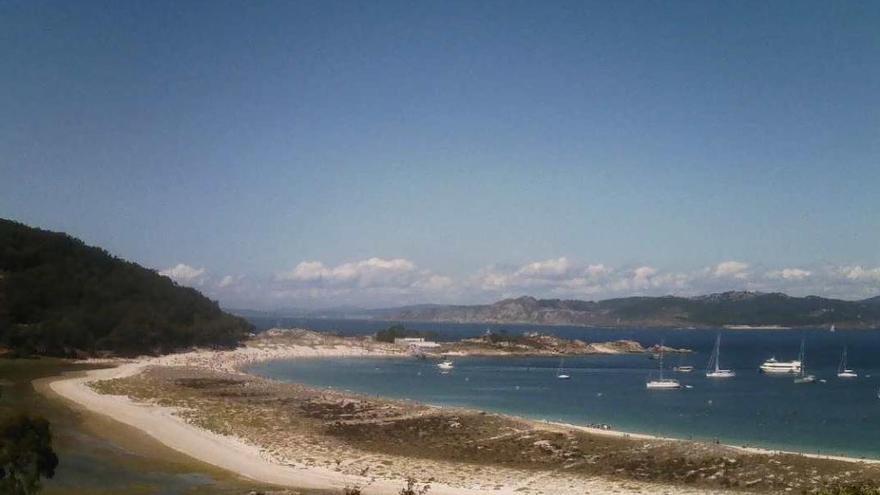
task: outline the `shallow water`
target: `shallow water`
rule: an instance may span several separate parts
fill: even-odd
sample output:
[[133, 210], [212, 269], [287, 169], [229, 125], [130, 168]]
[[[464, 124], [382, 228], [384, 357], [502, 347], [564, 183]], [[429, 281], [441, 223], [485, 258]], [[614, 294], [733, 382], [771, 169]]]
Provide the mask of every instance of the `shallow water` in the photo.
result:
[[[534, 418], [582, 424], [605, 423], [619, 430], [782, 449], [880, 458], [880, 333], [873, 331], [724, 331], [722, 366], [738, 371], [735, 379], [709, 380], [703, 374], [717, 332], [704, 330], [596, 329], [551, 326], [543, 331], [594, 341], [629, 337], [648, 345], [665, 339], [667, 345], [691, 348], [697, 352], [683, 357], [681, 363], [697, 367], [692, 374], [670, 374], [693, 388], [674, 391], [646, 391], [644, 382], [658, 363], [641, 355], [577, 357], [564, 361], [572, 380], [556, 380], [557, 358], [457, 358], [454, 372], [441, 375], [434, 363], [410, 359], [347, 359], [279, 361], [255, 365], [251, 371], [272, 378], [436, 404], [464, 406]], [[756, 371], [762, 361], [773, 355], [783, 359], [796, 358], [801, 338], [806, 338], [808, 371], [827, 383], [796, 385], [790, 376], [765, 376]], [[842, 345], [849, 345], [849, 364], [862, 375], [857, 379], [843, 380], [835, 377]], [[458, 335], [479, 331], [486, 326], [456, 326]], [[667, 356], [667, 367], [680, 363], [678, 356]], [[361, 331], [355, 322], [346, 333]], [[522, 331], [518, 326], [511, 333]]]
[[184, 456], [175, 454], [151, 440], [135, 434], [126, 427], [106, 419], [74, 411], [59, 399], [49, 399], [35, 390], [32, 381], [39, 378], [60, 375], [63, 371], [81, 370], [86, 368], [53, 359], [27, 360], [12, 360], [0, 359], [0, 416], [22, 412], [33, 415], [41, 415], [50, 421], [54, 449], [60, 461], [52, 479], [43, 480], [41, 493], [49, 495], [99, 495], [109, 494], [192, 495], [204, 493], [247, 493], [249, 489], [260, 487], [253, 483], [240, 483], [232, 476], [204, 466]]

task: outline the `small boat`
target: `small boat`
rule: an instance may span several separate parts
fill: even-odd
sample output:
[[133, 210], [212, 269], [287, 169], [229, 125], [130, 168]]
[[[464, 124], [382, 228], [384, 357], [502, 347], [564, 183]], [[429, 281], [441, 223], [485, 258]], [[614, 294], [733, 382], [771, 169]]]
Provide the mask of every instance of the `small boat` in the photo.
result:
[[801, 345], [800, 356], [799, 354], [800, 370], [798, 376], [794, 380], [794, 384], [809, 384], [816, 383], [816, 377], [811, 374], [806, 374], [805, 359], [805, 339], [802, 339]]
[[690, 365], [683, 365], [682, 363], [683, 359], [683, 355], [679, 355], [679, 362], [677, 366], [673, 367], [673, 371], [680, 373], [690, 373], [694, 371], [694, 367]]
[[454, 365], [452, 361], [446, 360], [436, 365], [438, 368], [442, 370], [450, 370], [454, 368]]
[[829, 330], [831, 332], [835, 332], [836, 330], [836, 328], [834, 324], [831, 324]]
[[844, 347], [841, 360], [838, 369], [837, 377], [842, 378], [857, 378], [858, 374], [853, 370], [848, 368], [847, 363], [847, 348], [845, 345]]
[[705, 376], [709, 378], [729, 378], [737, 376], [733, 370], [720, 368], [720, 349], [721, 335], [720, 332], [717, 336], [715, 346], [706, 370]]
[[571, 376], [570, 375], [566, 373], [564, 366], [564, 358], [561, 358], [559, 366], [557, 370], [557, 378], [559, 379], [566, 380], [571, 378]]
[[656, 379], [649, 379], [646, 383], [646, 388], [650, 390], [670, 390], [681, 389], [682, 387], [679, 381], [675, 379], [667, 378], [663, 378], [663, 343], [661, 342], [659, 354], [659, 377]]

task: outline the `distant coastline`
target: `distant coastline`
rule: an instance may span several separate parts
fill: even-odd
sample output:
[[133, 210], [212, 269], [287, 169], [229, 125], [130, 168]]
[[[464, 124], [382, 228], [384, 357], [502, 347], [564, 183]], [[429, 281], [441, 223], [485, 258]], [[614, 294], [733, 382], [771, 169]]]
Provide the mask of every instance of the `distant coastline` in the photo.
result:
[[779, 330], [795, 328], [828, 328], [833, 324], [838, 329], [880, 329], [880, 296], [856, 301], [825, 298], [815, 296], [795, 297], [780, 293], [766, 293], [742, 291], [731, 291], [694, 297], [663, 296], [659, 297], [633, 297], [593, 301], [549, 299], [538, 299], [527, 296], [480, 305], [441, 305], [429, 304], [380, 309], [363, 309], [343, 308], [314, 311], [263, 312], [244, 310], [229, 310], [244, 317], [282, 318], [353, 319], [383, 321], [482, 324], [564, 325], [603, 328], [643, 327], [648, 328], [691, 328], [698, 329], [727, 328], [757, 330]]

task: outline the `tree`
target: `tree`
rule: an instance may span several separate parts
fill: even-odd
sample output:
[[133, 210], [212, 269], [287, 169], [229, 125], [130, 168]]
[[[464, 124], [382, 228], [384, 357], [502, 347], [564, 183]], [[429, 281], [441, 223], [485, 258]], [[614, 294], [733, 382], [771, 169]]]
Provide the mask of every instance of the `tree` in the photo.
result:
[[0, 423], [0, 493], [11, 495], [32, 495], [39, 491], [41, 477], [52, 478], [59, 461], [53, 449], [49, 422], [42, 417], [30, 417], [23, 414], [10, 417]]

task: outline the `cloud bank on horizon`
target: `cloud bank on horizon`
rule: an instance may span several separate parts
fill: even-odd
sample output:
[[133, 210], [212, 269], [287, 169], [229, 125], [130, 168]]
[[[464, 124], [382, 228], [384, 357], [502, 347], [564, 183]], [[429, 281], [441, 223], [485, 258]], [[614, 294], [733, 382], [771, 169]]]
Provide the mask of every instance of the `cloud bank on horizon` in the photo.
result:
[[689, 271], [669, 271], [646, 265], [612, 267], [601, 263], [587, 263], [564, 257], [536, 261], [518, 265], [490, 265], [468, 276], [456, 278], [432, 272], [407, 259], [374, 257], [331, 266], [319, 261], [301, 261], [292, 268], [264, 278], [239, 275], [210, 273], [207, 269], [180, 263], [159, 272], [180, 284], [197, 288], [229, 307], [261, 309], [273, 309], [294, 307], [317, 308], [345, 305], [380, 307], [432, 302], [437, 303], [475, 304], [524, 295], [547, 298], [598, 300], [615, 297], [672, 295], [689, 296], [732, 290], [779, 292], [800, 296], [811, 295], [849, 299], [862, 299], [880, 294], [880, 267], [866, 267], [859, 265], [818, 265], [810, 267], [768, 267], [736, 260], [724, 260], [715, 265]]

